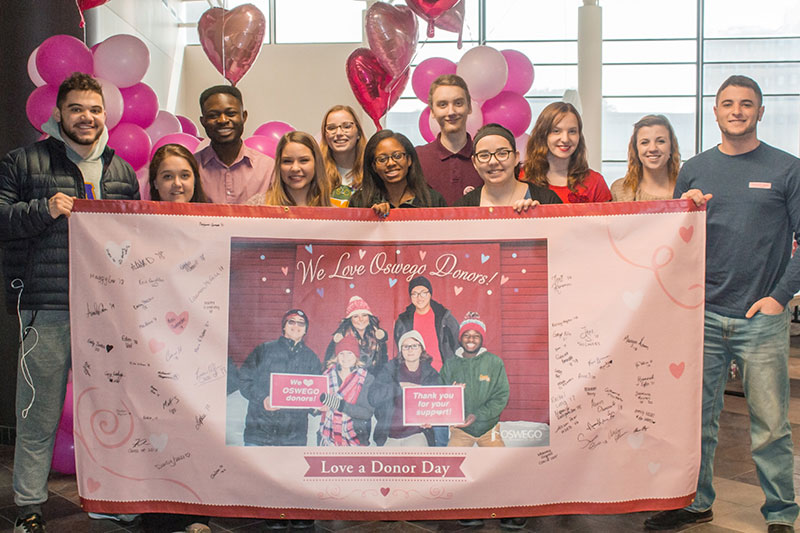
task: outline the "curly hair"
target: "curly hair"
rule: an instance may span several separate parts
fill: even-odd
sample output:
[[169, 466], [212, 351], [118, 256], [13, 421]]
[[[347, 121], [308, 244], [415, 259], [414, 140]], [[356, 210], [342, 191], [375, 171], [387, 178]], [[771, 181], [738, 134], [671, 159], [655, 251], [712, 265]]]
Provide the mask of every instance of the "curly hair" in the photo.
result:
[[[376, 366], [380, 366], [386, 356], [386, 332], [380, 326], [379, 319], [373, 315], [369, 315], [369, 323], [366, 328], [362, 337], [352, 324], [351, 318], [344, 318], [332, 335], [332, 340], [326, 352], [326, 360], [335, 355], [336, 335], [346, 336], [348, 334], [352, 334], [359, 344], [360, 349], [359, 360], [363, 362], [367, 367]], [[372, 358], [368, 362], [361, 354], [367, 353]], [[383, 332], [383, 338], [378, 337], [378, 331]]]
[[527, 156], [524, 165], [524, 179], [542, 187], [548, 187], [547, 174], [549, 170], [548, 156], [549, 152], [547, 139], [555, 125], [563, 119], [567, 114], [572, 113], [576, 118], [578, 123], [579, 137], [578, 145], [569, 160], [567, 185], [570, 191], [577, 192], [577, 186], [583, 183], [589, 171], [586, 146], [583, 130], [582, 120], [577, 110], [572, 104], [564, 102], [554, 102], [545, 107], [540, 114], [530, 135], [526, 149]]
[[628, 147], [628, 166], [623, 182], [623, 188], [631, 191], [635, 193], [638, 189], [641, 182], [643, 171], [643, 165], [638, 155], [637, 142], [638, 133], [641, 128], [659, 125], [664, 127], [668, 130], [671, 147], [670, 157], [667, 164], [667, 171], [669, 179], [669, 183], [673, 186], [675, 185], [680, 168], [681, 158], [678, 145], [678, 141], [671, 124], [665, 116], [661, 115], [646, 115], [635, 123], [633, 131]]
[[279, 141], [276, 150], [275, 164], [270, 185], [266, 193], [266, 205], [281, 206], [292, 206], [296, 205], [293, 199], [287, 192], [281, 176], [281, 158], [286, 145], [290, 143], [297, 143], [305, 146], [310, 149], [314, 157], [315, 169], [314, 175], [307, 193], [307, 206], [321, 206], [326, 207], [330, 206], [331, 187], [325, 171], [320, 150], [318, 144], [310, 134], [300, 131], [292, 131], [283, 135]]
[[330, 114], [339, 111], [344, 111], [350, 114], [356, 127], [358, 137], [355, 147], [356, 153], [353, 166], [349, 173], [352, 177], [353, 181], [353, 189], [359, 188], [362, 182], [364, 169], [364, 151], [366, 143], [366, 138], [361, 124], [353, 108], [346, 105], [335, 105], [327, 111], [323, 119], [321, 127], [321, 138], [320, 150], [324, 161], [325, 171], [332, 189], [341, 185], [341, 178], [332, 151], [329, 146], [327, 141], [326, 130], [327, 120]]
[[57, 92], [56, 107], [60, 108], [65, 101], [68, 93], [72, 91], [88, 91], [96, 93], [100, 95], [105, 106], [105, 102], [101, 85], [97, 80], [88, 74], [79, 72], [75, 72], [62, 82], [59, 87]]

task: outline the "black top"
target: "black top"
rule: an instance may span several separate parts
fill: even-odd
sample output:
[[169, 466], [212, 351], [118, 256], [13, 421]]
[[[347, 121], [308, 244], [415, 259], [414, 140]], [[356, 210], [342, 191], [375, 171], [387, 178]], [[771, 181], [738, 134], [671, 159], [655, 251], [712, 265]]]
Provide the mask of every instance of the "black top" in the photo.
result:
[[[555, 192], [548, 188], [535, 185], [531, 183], [527, 183], [531, 200], [536, 200], [541, 204], [559, 204], [563, 203]], [[483, 185], [469, 192], [456, 202], [452, 207], [480, 206], [481, 193]]]
[[[428, 186], [428, 191], [430, 198], [430, 204], [424, 205], [419, 197], [415, 196], [412, 200], [403, 203], [397, 208], [412, 208], [435, 207], [447, 207], [444, 197], [436, 190]], [[386, 202], [389, 203], [388, 199], [385, 198], [379, 189], [371, 200], [367, 201], [364, 197], [363, 193], [363, 189], [359, 189], [350, 199], [349, 207], [371, 208], [373, 205]]]

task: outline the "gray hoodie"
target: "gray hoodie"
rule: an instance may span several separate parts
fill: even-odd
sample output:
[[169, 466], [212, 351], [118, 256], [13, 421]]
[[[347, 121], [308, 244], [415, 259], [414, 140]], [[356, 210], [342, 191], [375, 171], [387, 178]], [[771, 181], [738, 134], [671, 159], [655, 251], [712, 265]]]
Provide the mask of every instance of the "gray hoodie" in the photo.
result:
[[57, 139], [65, 144], [67, 157], [77, 165], [82, 174], [84, 182], [86, 186], [86, 198], [102, 199], [102, 191], [100, 184], [103, 168], [102, 156], [108, 141], [108, 129], [104, 127], [102, 132], [91, 152], [84, 158], [72, 149], [70, 145], [64, 141], [60, 124], [51, 116], [49, 120], [42, 126], [42, 130], [53, 138]]

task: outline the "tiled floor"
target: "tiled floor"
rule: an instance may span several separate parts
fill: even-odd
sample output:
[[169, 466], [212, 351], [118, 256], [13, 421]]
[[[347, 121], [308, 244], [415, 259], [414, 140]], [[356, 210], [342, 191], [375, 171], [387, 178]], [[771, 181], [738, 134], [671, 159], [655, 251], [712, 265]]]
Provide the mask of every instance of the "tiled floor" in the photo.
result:
[[[710, 523], [684, 528], [694, 533], [746, 533], [767, 531], [759, 510], [763, 499], [749, 451], [749, 423], [744, 398], [728, 395], [720, 422], [720, 441], [715, 463], [717, 500], [714, 506], [714, 520]], [[166, 533], [170, 532], [146, 532], [139, 524], [124, 525], [108, 520], [92, 520], [81, 510], [74, 476], [52, 474], [50, 481], [50, 499], [43, 509], [50, 533], [104, 533], [111, 532]], [[643, 531], [642, 521], [652, 513], [635, 513], [622, 515], [583, 515], [531, 518], [523, 531], [550, 532], [622, 533]], [[316, 532], [379, 533], [419, 533], [439, 531], [451, 533], [471, 531], [500, 532], [499, 521], [487, 521], [482, 528], [463, 528], [453, 521], [378, 522], [317, 521]], [[13, 501], [11, 482], [13, 447], [0, 445], [0, 533], [11, 533], [16, 510]], [[790, 374], [792, 378], [792, 396], [790, 411], [795, 447], [795, 485], [800, 488], [800, 462], [796, 456], [800, 446], [800, 363], [800, 337], [793, 337], [793, 354]], [[262, 522], [249, 519], [212, 519], [211, 526], [213, 532], [259, 533], [265, 530]], [[729, 388], [736, 389], [735, 381]]]

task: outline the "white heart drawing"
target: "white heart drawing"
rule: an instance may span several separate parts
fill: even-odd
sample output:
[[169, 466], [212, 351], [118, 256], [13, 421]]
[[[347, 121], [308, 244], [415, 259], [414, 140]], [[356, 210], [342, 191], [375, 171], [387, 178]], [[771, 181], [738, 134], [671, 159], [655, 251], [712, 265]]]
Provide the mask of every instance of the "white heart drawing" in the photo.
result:
[[629, 309], [633, 310], [637, 310], [642, 303], [643, 295], [641, 291], [632, 292], [626, 291], [623, 294], [623, 300], [625, 304]]
[[648, 470], [649, 470], [651, 474], [655, 474], [660, 468], [660, 463], [650, 462], [648, 464]]
[[313, 381], [312, 379], [304, 379], [303, 382], [304, 385], [308, 387], [312, 386], [314, 382]]
[[637, 433], [633, 433], [628, 435], [627, 440], [628, 444], [634, 449], [640, 448], [643, 443], [644, 439], [644, 432], [639, 432]]
[[164, 433], [165, 434], [152, 434], [148, 436], [151, 445], [159, 451], [163, 451], [166, 447], [168, 440], [168, 435]]
[[121, 266], [129, 253], [131, 246], [130, 240], [118, 244], [112, 241], [108, 241], [105, 245], [105, 252], [110, 261], [117, 266]]

